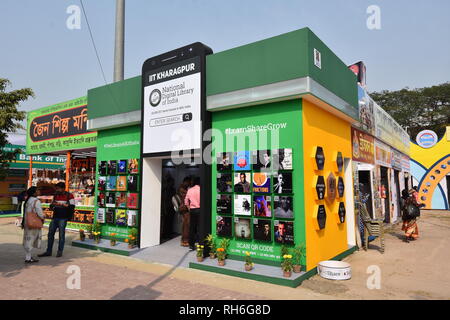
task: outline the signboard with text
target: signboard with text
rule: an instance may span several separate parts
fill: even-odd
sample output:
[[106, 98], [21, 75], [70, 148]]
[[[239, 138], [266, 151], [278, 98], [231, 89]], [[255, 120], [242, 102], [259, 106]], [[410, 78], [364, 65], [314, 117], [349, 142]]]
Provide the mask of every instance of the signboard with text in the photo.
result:
[[79, 98], [36, 110], [28, 112], [27, 117], [27, 147], [26, 149], [28, 154], [38, 154], [61, 151], [87, 148], [96, 146], [97, 133], [93, 132], [87, 131], [87, 96]]
[[21, 153], [17, 154], [15, 159], [10, 163], [9, 167], [13, 169], [28, 169], [30, 165], [30, 158], [32, 156], [33, 168], [42, 169], [61, 169], [65, 167], [66, 158], [57, 156], [47, 155], [37, 155], [31, 156], [26, 154], [25, 146], [15, 145], [7, 145], [1, 149], [5, 152], [13, 152], [17, 149], [21, 150]]
[[197, 56], [186, 60], [173, 63], [155, 70], [150, 70], [144, 74], [143, 105], [143, 153], [146, 154], [196, 149], [201, 149], [201, 78], [200, 57]]
[[351, 128], [352, 148], [352, 156], [353, 160], [361, 162], [373, 164], [375, 159], [374, 154], [374, 138], [368, 134], [354, 128]]

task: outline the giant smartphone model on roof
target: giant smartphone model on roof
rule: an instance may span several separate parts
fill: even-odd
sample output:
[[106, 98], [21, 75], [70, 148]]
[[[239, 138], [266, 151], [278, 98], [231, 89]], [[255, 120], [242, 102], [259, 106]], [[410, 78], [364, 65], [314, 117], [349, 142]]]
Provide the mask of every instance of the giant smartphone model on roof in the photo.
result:
[[146, 60], [143, 65], [142, 72], [142, 150], [143, 156], [153, 156], [166, 155], [173, 151], [190, 150], [200, 150], [202, 146], [202, 123], [206, 107], [205, 105], [204, 79], [203, 75], [206, 55], [212, 52], [209, 47], [197, 42], [192, 44], [163, 54]]

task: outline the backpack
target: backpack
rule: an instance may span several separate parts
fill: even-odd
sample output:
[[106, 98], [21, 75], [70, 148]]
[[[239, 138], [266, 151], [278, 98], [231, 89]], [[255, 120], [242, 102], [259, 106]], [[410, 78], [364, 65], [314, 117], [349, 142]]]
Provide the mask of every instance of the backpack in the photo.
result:
[[416, 218], [420, 216], [420, 210], [416, 205], [412, 204], [408, 204], [405, 211], [406, 215], [408, 219], [412, 219]]

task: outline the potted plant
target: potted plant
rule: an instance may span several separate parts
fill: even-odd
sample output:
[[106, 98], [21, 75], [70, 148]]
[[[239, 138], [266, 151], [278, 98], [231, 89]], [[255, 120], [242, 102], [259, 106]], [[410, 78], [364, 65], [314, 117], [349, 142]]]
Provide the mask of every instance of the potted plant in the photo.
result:
[[198, 262], [202, 262], [204, 258], [203, 256], [204, 246], [204, 245], [197, 244], [197, 260]]
[[301, 261], [305, 254], [305, 247], [303, 243], [301, 243], [293, 249], [293, 271], [296, 273], [300, 273], [301, 271]]
[[245, 259], [245, 270], [247, 271], [251, 271], [253, 269], [254, 263], [253, 264], [250, 252], [246, 251], [245, 254], [246, 254]]
[[132, 228], [129, 230], [129, 234], [127, 239], [124, 241], [128, 243], [128, 248], [130, 249], [134, 248], [137, 244], [137, 235], [138, 231], [137, 228]]
[[218, 262], [219, 267], [220, 266], [224, 266], [225, 264], [226, 252], [224, 248], [220, 247], [216, 250]]
[[85, 241], [85, 237], [86, 237], [85, 233], [83, 229], [79, 229], [80, 242], [81, 241]]
[[286, 255], [283, 255], [283, 259], [281, 263], [281, 267], [283, 271], [283, 276], [286, 277], [291, 277], [293, 268], [292, 255], [288, 254], [284, 254]]
[[227, 251], [229, 246], [230, 240], [231, 239], [226, 238], [222, 238], [224, 239], [221, 239], [220, 243], [220, 247], [224, 249], [226, 253]]
[[210, 258], [213, 259], [216, 257], [216, 244], [215, 246], [216, 239], [212, 234], [208, 234], [206, 238], [205, 239], [206, 243], [210, 250], [209, 253]]
[[98, 232], [94, 231], [93, 234], [95, 243], [98, 243], [96, 244], [100, 243], [101, 233], [102, 232]]
[[92, 224], [88, 224], [86, 228], [86, 232], [87, 234], [89, 239], [93, 239], [94, 238], [93, 233], [93, 229], [94, 225]]
[[111, 233], [110, 236], [111, 236], [110, 243], [111, 246], [115, 246], [117, 242], [117, 239], [114, 237], [118, 234], [116, 233]]

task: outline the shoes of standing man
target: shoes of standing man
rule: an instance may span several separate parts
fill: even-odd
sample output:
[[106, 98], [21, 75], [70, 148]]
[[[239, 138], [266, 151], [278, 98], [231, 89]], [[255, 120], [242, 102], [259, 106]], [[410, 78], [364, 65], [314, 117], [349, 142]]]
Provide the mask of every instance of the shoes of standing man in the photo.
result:
[[56, 257], [62, 257], [62, 252], [60, 251], [58, 251]]
[[51, 253], [45, 252], [41, 254], [38, 254], [38, 257], [46, 257], [51, 256]]

